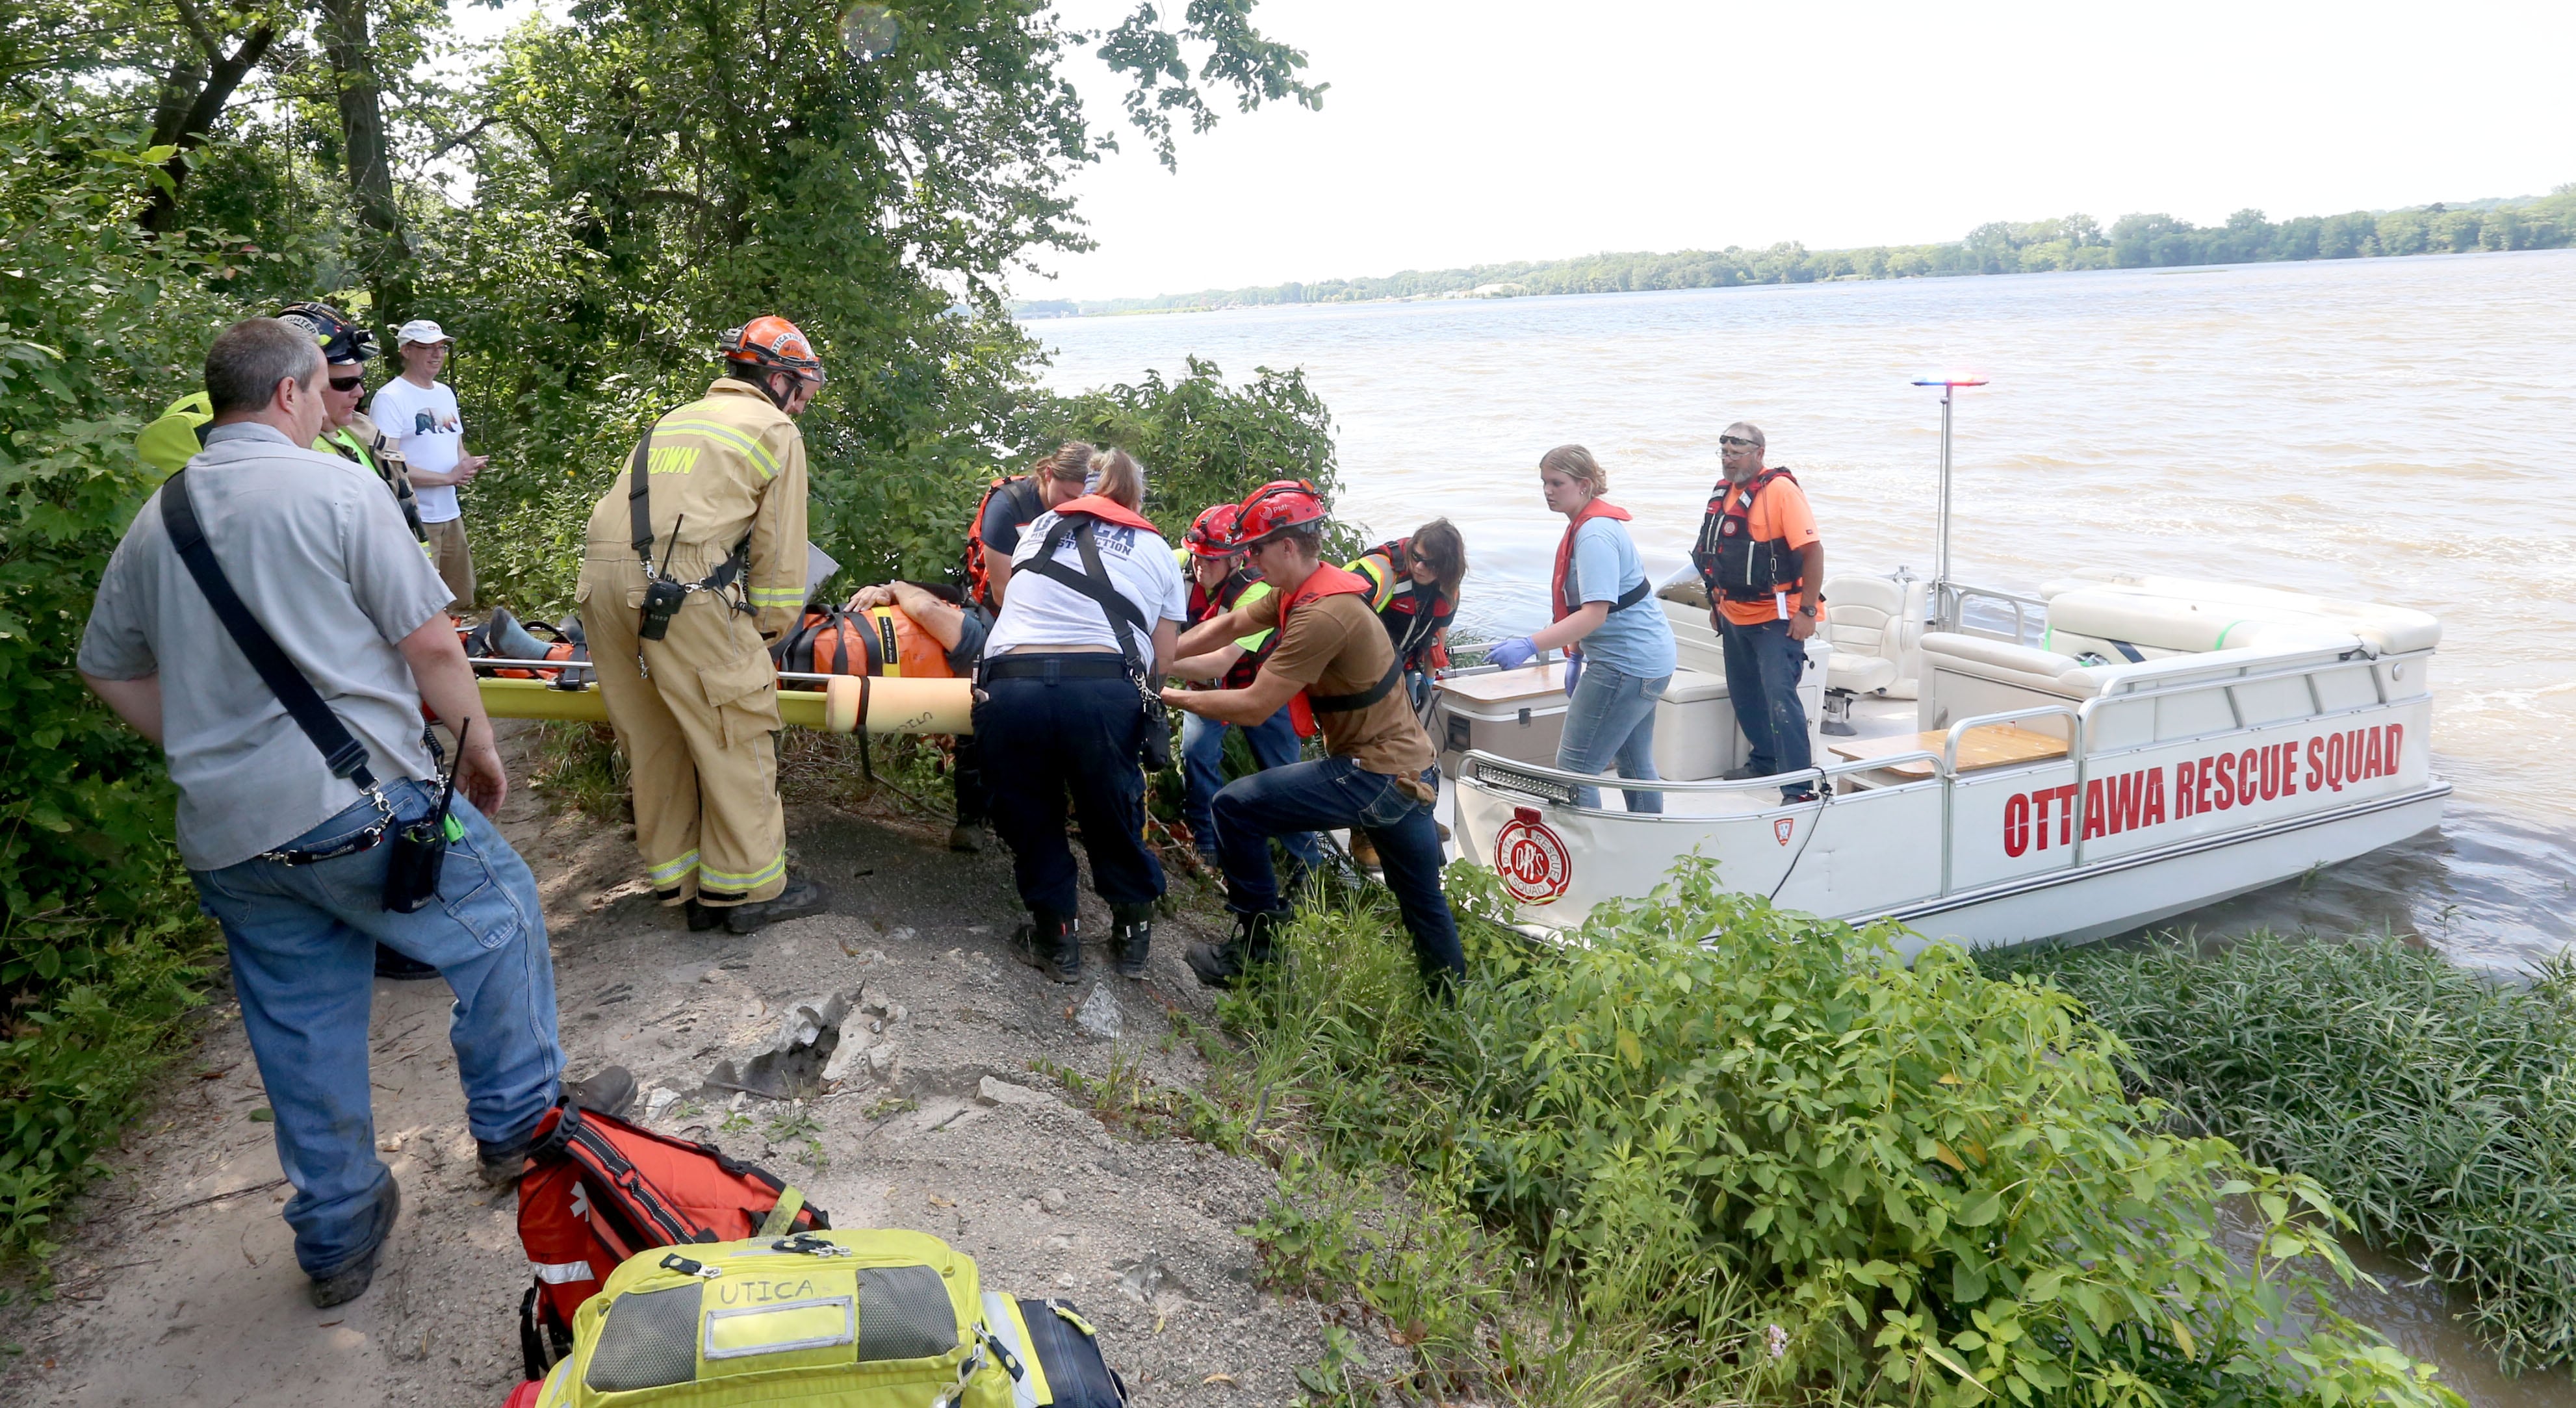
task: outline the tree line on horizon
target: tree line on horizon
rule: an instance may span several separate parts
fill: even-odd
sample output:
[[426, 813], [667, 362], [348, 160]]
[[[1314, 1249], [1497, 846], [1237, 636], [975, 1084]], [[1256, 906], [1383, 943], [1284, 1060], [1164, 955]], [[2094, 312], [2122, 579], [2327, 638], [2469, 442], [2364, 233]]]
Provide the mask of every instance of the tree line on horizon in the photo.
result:
[[1793, 241], [1757, 250], [1610, 252], [1559, 260], [1509, 262], [1358, 278], [1107, 300], [1022, 300], [1012, 307], [1019, 318], [1208, 310], [1236, 307], [1460, 296], [1498, 297], [1714, 288], [1747, 285], [2405, 256], [2416, 254], [2565, 248], [2576, 241], [2576, 182], [2543, 196], [2268, 220], [2260, 209], [2241, 209], [2220, 225], [2198, 226], [2167, 214], [2129, 213], [2106, 228], [2088, 215], [1979, 225], [1959, 241], [1812, 251]]

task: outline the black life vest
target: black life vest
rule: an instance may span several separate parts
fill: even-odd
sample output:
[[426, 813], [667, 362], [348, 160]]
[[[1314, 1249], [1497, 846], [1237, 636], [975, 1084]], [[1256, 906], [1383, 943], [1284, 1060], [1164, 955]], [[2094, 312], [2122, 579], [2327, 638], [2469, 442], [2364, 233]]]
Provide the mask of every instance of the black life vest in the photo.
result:
[[1787, 467], [1773, 467], [1741, 487], [1721, 479], [1708, 502], [1699, 536], [1689, 557], [1713, 599], [1763, 603], [1801, 583], [1802, 555], [1782, 538], [1754, 540], [1748, 518], [1761, 492], [1776, 478], [1797, 482]]
[[1389, 579], [1385, 586], [1385, 599], [1378, 607], [1382, 621], [1406, 669], [1420, 669], [1420, 655], [1433, 644], [1439, 631], [1451, 624], [1456, 603], [1441, 593], [1437, 585], [1424, 585], [1413, 579], [1409, 537], [1376, 545], [1362, 557], [1381, 556], [1389, 562]]
[[1043, 496], [1033, 476], [1024, 474], [993, 480], [975, 508], [966, 536], [962, 569], [970, 602], [996, 612], [1000, 605], [991, 598], [987, 544], [983, 540], [983, 523], [994, 496], [1003, 495], [1011, 502], [1014, 525], [1023, 529], [1046, 511]]

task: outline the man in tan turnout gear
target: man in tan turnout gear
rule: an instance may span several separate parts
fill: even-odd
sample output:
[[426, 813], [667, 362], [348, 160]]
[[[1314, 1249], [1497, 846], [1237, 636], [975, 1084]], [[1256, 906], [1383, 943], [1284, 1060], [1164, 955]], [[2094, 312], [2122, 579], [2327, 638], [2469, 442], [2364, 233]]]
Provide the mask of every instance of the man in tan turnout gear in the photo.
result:
[[[727, 370], [702, 399], [665, 414], [652, 428], [590, 518], [577, 599], [606, 709], [629, 764], [639, 848], [653, 888], [664, 905], [686, 905], [689, 929], [748, 933], [772, 921], [822, 912], [829, 902], [821, 887], [787, 872], [773, 738], [780, 725], [775, 668], [766, 646], [797, 624], [806, 594], [807, 477], [803, 441], [794, 423], [824, 381], [819, 361], [794, 325], [771, 315], [724, 335]], [[647, 469], [641, 503], [632, 495], [639, 458]]]

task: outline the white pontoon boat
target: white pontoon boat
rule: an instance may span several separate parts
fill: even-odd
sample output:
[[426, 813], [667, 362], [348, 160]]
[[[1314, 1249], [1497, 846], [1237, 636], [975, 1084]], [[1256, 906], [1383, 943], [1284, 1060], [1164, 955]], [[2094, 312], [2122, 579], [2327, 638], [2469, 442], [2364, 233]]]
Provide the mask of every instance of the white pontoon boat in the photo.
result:
[[[1657, 593], [1678, 637], [1682, 666], [1658, 711], [1656, 784], [1577, 776], [1553, 768], [1560, 666], [1466, 673], [1442, 682], [1437, 722], [1460, 854], [1496, 869], [1529, 926], [1571, 928], [1605, 898], [1642, 895], [1694, 850], [1718, 861], [1722, 884], [1833, 918], [1899, 920], [1918, 937], [1980, 946], [2114, 934], [2364, 854], [2438, 825], [2451, 786], [2429, 770], [2430, 667], [2440, 623], [2420, 611], [2243, 586], [2156, 576], [2071, 575], [2027, 595], [1954, 582], [1944, 569], [1930, 582], [1850, 575], [1825, 582], [1827, 624], [1810, 648], [1810, 723], [1816, 768], [1780, 778], [1723, 781], [1742, 756], [1702, 586], [1687, 570]], [[1622, 788], [1660, 794], [1662, 815], [1629, 811]], [[1783, 786], [1804, 781], [1817, 799], [1784, 805]], [[1574, 806], [1576, 787], [1598, 787], [1599, 806]]]

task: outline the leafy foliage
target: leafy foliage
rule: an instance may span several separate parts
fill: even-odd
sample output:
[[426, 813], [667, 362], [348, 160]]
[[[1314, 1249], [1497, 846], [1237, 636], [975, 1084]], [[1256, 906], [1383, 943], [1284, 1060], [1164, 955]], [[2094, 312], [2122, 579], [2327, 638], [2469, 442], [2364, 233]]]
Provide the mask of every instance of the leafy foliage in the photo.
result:
[[1167, 382], [1160, 371], [1149, 371], [1141, 384], [1117, 384], [1054, 403], [1042, 413], [1034, 446], [1041, 450], [1068, 438], [1127, 449], [1150, 469], [1147, 511], [1174, 542], [1197, 514], [1212, 504], [1239, 501], [1264, 483], [1278, 479], [1309, 479], [1330, 498], [1339, 488], [1331, 415], [1296, 368], [1283, 373], [1260, 367], [1240, 391], [1228, 386], [1216, 364], [1192, 355], [1181, 378]]
[[2337, 944], [2254, 934], [2205, 956], [2178, 940], [2142, 949], [2049, 949], [1995, 959], [1995, 967], [2062, 986], [2128, 1043], [2127, 1067], [2139, 1088], [2169, 1103], [2177, 1122], [2240, 1142], [2254, 1156], [2331, 1186], [2371, 1246], [2411, 1259], [2470, 1297], [2469, 1325], [2509, 1363], [2530, 1367], [2576, 1364], [2576, 1055], [2576, 971], [2561, 963], [2531, 987], [2506, 986], [2391, 938]]
[[176, 388], [192, 377], [199, 340], [231, 314], [227, 301], [206, 291], [230, 272], [144, 241], [128, 222], [170, 153], [125, 137], [19, 110], [0, 110], [0, 243], [11, 255], [0, 275], [0, 710], [11, 723], [0, 735], [0, 1098], [0, 1250], [38, 1243], [53, 1205], [83, 1178], [93, 1153], [116, 1134], [173, 1018], [189, 1004], [187, 961], [207, 947], [169, 838], [170, 794], [154, 749], [94, 704], [72, 667], [92, 588], [153, 479], [129, 451], [139, 423], [135, 387]]
[[[1705, 1400], [1826, 1382], [1855, 1397], [1925, 1403], [2455, 1402], [2423, 1368], [2330, 1310], [2324, 1293], [2352, 1271], [2334, 1236], [2339, 1215], [2315, 1181], [2254, 1165], [2223, 1140], [2160, 1133], [2161, 1106], [2124, 1097], [2118, 1039], [2086, 1022], [2068, 996], [2035, 983], [1982, 978], [1964, 954], [1935, 946], [1909, 971], [1881, 929], [1858, 931], [1719, 890], [1712, 865], [1693, 859], [1650, 896], [1600, 909], [1558, 952], [1529, 956], [1493, 923], [1475, 925], [1474, 974], [1451, 1009], [1430, 1005], [1408, 982], [1387, 924], [1316, 915], [1300, 926], [1287, 979], [1233, 1007], [1257, 1047], [1294, 1077], [1311, 1126], [1346, 1158], [1388, 1160], [1458, 1189], [1568, 1285], [1585, 1317], [1665, 1330], [1652, 1375], [1672, 1396]], [[1504, 913], [1486, 872], [1453, 868], [1452, 902], [1488, 916]], [[2231, 1247], [2231, 1209], [2242, 1207], [2242, 1247]]]

